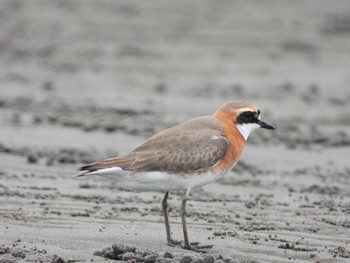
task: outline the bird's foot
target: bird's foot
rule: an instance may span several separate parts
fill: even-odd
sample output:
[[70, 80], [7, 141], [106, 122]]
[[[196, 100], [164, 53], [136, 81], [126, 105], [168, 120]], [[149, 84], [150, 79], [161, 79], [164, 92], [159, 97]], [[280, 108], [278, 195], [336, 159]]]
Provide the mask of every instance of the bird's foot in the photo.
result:
[[171, 238], [167, 240], [168, 245], [172, 247], [180, 246], [182, 248], [188, 250], [202, 253], [206, 253], [208, 252], [207, 250], [212, 248], [214, 246], [212, 245], [204, 245], [199, 243], [201, 242], [190, 242], [190, 243], [186, 245], [184, 241], [181, 241]]
[[171, 238], [169, 239], [168, 240], [168, 245], [172, 247], [176, 247], [174, 246], [182, 245], [180, 244], [184, 241], [179, 241]]
[[189, 244], [185, 245], [181, 245], [182, 248], [193, 251], [202, 253], [206, 253], [208, 252], [207, 250], [212, 248], [214, 246], [212, 245], [202, 245], [198, 242], [192, 242]]

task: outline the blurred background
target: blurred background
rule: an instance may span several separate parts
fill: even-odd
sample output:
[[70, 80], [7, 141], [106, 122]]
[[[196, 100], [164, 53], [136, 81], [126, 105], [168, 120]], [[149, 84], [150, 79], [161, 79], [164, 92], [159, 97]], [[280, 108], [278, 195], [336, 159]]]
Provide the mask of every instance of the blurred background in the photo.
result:
[[[231, 100], [247, 100], [258, 105], [266, 117], [272, 115], [281, 123], [287, 118], [315, 118], [319, 124], [337, 120], [349, 124], [350, 76], [350, 4], [346, 1], [189, 1], [149, 1], [142, 3], [138, 1], [36, 1], [6, 0], [0, 2], [0, 61], [2, 70], [0, 76], [1, 106], [4, 110], [11, 108], [14, 120], [38, 123], [51, 123], [89, 130], [103, 130], [110, 131], [123, 130], [147, 136], [159, 130], [194, 116], [212, 113], [225, 102]], [[141, 114], [140, 123], [135, 121]]]
[[[348, 100], [349, 66], [350, 4], [346, 1], [212, 1], [148, 1], [144, 3], [137, 1], [39, 1], [3, 0], [0, 7], [1, 31], [1, 89], [6, 91], [7, 96], [29, 95], [39, 101], [54, 93], [60, 99], [78, 104], [101, 103], [112, 106], [134, 103], [134, 107], [143, 107], [139, 104], [165, 103], [159, 105], [176, 110], [179, 102], [174, 102], [179, 96], [193, 111], [192, 101], [201, 104], [210, 100], [212, 104], [221, 104], [222, 100], [261, 97], [278, 100], [288, 97], [286, 92], [295, 88], [303, 92], [311, 91], [329, 94], [340, 100]], [[213, 105], [208, 110], [216, 109], [217, 105]]]

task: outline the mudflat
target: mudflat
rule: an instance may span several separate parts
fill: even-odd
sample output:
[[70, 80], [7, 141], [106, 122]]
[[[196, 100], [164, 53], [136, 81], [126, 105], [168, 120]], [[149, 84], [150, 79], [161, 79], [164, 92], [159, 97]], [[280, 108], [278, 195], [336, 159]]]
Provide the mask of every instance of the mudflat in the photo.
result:
[[[158, 262], [348, 262], [350, 255], [350, 74], [350, 5], [348, 1], [117, 1], [29, 1], [9, 0], [0, 2], [0, 262], [105, 262], [111, 260]], [[72, 178], [80, 165], [128, 152], [158, 131], [198, 116], [211, 114], [224, 103], [232, 100], [246, 100], [259, 106], [263, 119], [272, 123], [278, 128], [274, 131], [258, 130], [249, 137], [248, 144], [238, 165], [221, 180], [191, 192], [188, 204], [188, 226], [190, 240], [215, 245], [206, 255], [167, 246], [161, 206], [162, 193], [124, 191], [112, 180], [99, 177]], [[169, 198], [171, 226], [174, 238], [182, 239], [182, 232], [179, 211], [182, 192], [171, 192]]]

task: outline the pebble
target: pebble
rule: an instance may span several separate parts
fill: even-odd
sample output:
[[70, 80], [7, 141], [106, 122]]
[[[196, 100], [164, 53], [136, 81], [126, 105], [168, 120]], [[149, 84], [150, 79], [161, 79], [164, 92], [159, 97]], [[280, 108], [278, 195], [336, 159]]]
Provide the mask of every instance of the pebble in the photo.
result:
[[5, 245], [1, 245], [3, 246], [0, 246], [0, 254], [3, 254], [11, 252], [10, 251], [10, 247]]
[[1, 258], [0, 261], [0, 263], [15, 263], [16, 261], [16, 259]]
[[151, 254], [153, 255], [148, 255], [144, 257], [144, 262], [147, 263], [155, 263], [157, 259], [157, 255], [155, 254]]
[[61, 257], [57, 255], [53, 255], [51, 261], [51, 263], [66, 263], [67, 261]]
[[132, 252], [127, 252], [123, 254], [122, 255], [121, 259], [125, 261], [129, 261], [130, 260], [135, 259], [135, 254]]
[[173, 254], [169, 252], [165, 252], [164, 254], [164, 258], [174, 258]]
[[33, 164], [38, 162], [38, 158], [36, 154], [30, 153], [27, 157], [27, 162], [29, 163], [33, 163]]
[[194, 259], [193, 263], [203, 263], [203, 259], [201, 258], [198, 258]]
[[156, 263], [175, 263], [178, 262], [173, 259], [165, 258], [164, 258], [158, 257]]
[[223, 259], [224, 262], [226, 263], [230, 263], [234, 262], [232, 258], [229, 256], [225, 256]]
[[17, 248], [15, 248], [11, 250], [11, 254], [13, 257], [20, 258], [25, 258], [26, 254], [24, 250]]
[[115, 243], [117, 244], [113, 244], [112, 247], [113, 250], [116, 255], [122, 254], [128, 252], [130, 252], [135, 253], [136, 249], [136, 247], [127, 245], [120, 243]]
[[193, 261], [192, 257], [190, 256], [184, 256], [180, 261], [180, 263], [189, 263]]
[[227, 256], [224, 257], [220, 254], [215, 255], [209, 254], [197, 254], [194, 256], [183, 254], [178, 256], [171, 253], [167, 251], [161, 256], [158, 255], [156, 251], [150, 250], [139, 250], [134, 246], [121, 243], [116, 243], [109, 247], [105, 248], [100, 251], [95, 251], [93, 255], [111, 259], [122, 261], [133, 262], [158, 263], [173, 263], [177, 262], [184, 263], [231, 263], [236, 262], [231, 257]]
[[108, 247], [104, 249], [103, 248], [102, 253], [103, 257], [110, 259], [115, 259], [115, 260], [117, 259], [117, 255], [115, 253], [112, 249], [113, 248]]
[[204, 257], [203, 262], [204, 263], [214, 263], [215, 261], [215, 257], [212, 255], [208, 255]]

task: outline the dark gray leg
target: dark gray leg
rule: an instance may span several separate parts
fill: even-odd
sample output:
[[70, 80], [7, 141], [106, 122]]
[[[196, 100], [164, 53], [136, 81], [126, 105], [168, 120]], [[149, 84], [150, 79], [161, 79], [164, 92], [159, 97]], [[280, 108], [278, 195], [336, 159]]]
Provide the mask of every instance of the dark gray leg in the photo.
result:
[[190, 243], [189, 241], [187, 228], [186, 217], [186, 206], [187, 200], [190, 190], [191, 189], [187, 189], [184, 195], [180, 209], [180, 214], [182, 222], [184, 238], [184, 243], [183, 248], [186, 249], [198, 252], [203, 252], [205, 253], [206, 251], [202, 249], [207, 249], [212, 248], [212, 245], [204, 245], [202, 246], [197, 242]]
[[162, 208], [164, 216], [164, 220], [166, 229], [167, 239], [168, 245], [173, 246], [178, 245], [182, 242], [172, 239], [171, 235], [169, 219], [168, 214], [168, 206], [167, 201], [169, 193], [170, 192], [166, 192], [164, 197], [162, 201]]
[[180, 209], [180, 213], [182, 222], [184, 238], [184, 248], [187, 249], [191, 249], [191, 246], [189, 242], [188, 235], [187, 227], [186, 216], [186, 206], [188, 193], [187, 195], [187, 190], [182, 201]]

